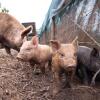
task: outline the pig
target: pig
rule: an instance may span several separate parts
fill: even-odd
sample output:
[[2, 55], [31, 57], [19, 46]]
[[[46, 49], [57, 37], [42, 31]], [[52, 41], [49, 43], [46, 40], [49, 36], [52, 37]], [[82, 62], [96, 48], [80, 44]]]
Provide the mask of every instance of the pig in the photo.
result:
[[26, 39], [26, 35], [32, 30], [32, 26], [29, 26], [25, 28], [22, 24], [18, 23], [20, 22], [18, 21], [12, 16], [6, 13], [2, 13], [1, 11], [0, 16], [0, 48], [5, 48], [5, 49], [8, 54], [11, 54], [11, 51], [9, 50], [13, 49], [19, 51], [21, 46], [24, 40], [25, 42]]
[[52, 50], [50, 46], [46, 45], [39, 44], [38, 36], [33, 36], [31, 40], [29, 41], [25, 41], [22, 46], [21, 45], [20, 51], [17, 56], [17, 59], [30, 62], [31, 65], [34, 66], [36, 64], [40, 66], [40, 69], [43, 74], [45, 73], [45, 65], [48, 61], [49, 63], [50, 64], [52, 56]]
[[[50, 42], [52, 49], [53, 52], [52, 57], [52, 65], [53, 81], [53, 95], [55, 95], [60, 91], [61, 87], [60, 88], [62, 81], [62, 79], [61, 78], [63, 73], [64, 73], [66, 81], [65, 79], [64, 83], [65, 81], [65, 85], [63, 85], [63, 87], [64, 89], [67, 85], [67, 87], [71, 87], [71, 84], [70, 84], [73, 79], [73, 77], [74, 77], [77, 64], [77, 50], [78, 46], [77, 37], [70, 43], [63, 44], [61, 43], [57, 40], [51, 40]], [[68, 76], [70, 76], [69, 78], [68, 80]]]
[[[77, 67], [77, 71], [76, 72], [77, 76], [81, 79], [82, 83], [86, 84], [84, 85], [89, 85], [90, 83], [92, 84], [93, 83], [94, 84], [96, 82], [94, 82], [97, 75], [99, 73], [98, 70], [100, 70], [100, 51], [96, 48], [91, 48], [84, 46], [79, 46], [77, 54], [77, 61], [78, 59], [77, 63], [78, 61]], [[92, 79], [92, 83], [91, 83], [91, 79]], [[94, 74], [94, 76], [92, 75]], [[93, 79], [92, 77], [93, 76]]]

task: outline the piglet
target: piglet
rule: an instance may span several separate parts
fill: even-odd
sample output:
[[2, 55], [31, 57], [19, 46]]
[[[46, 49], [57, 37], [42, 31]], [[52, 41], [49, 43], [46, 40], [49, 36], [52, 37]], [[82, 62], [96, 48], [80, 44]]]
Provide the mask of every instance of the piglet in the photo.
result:
[[[77, 42], [77, 38], [76, 38], [70, 43], [63, 44], [56, 40], [51, 40], [50, 43], [51, 41], [52, 52], [53, 50], [52, 60], [52, 64], [53, 80], [54, 80], [53, 83], [54, 88], [53, 89], [53, 95], [57, 94], [60, 90], [60, 86], [62, 82], [61, 83], [62, 79], [61, 81], [61, 76], [64, 72], [66, 80], [65, 81], [65, 85], [62, 87], [71, 87], [70, 81], [71, 82], [75, 73], [76, 68], [77, 64], [77, 50], [78, 46]], [[69, 78], [68, 80], [68, 76], [70, 76]]]
[[76, 73], [79, 78], [81, 79], [82, 83], [84, 83], [86, 85], [90, 85], [91, 82], [91, 85], [95, 85], [95, 78], [98, 76], [96, 75], [100, 76], [99, 74], [100, 72], [100, 50], [94, 47], [92, 48], [85, 46], [80, 46], [78, 47], [77, 58], [78, 61]]
[[33, 65], [38, 64], [39, 64], [40, 68], [43, 74], [44, 72], [45, 74], [45, 65], [48, 61], [50, 65], [52, 54], [52, 50], [50, 46], [46, 45], [39, 44], [38, 36], [33, 36], [33, 38], [29, 41], [25, 41], [22, 46], [19, 53], [18, 52], [17, 58], [24, 61], [29, 61], [31, 65], [35, 66]]

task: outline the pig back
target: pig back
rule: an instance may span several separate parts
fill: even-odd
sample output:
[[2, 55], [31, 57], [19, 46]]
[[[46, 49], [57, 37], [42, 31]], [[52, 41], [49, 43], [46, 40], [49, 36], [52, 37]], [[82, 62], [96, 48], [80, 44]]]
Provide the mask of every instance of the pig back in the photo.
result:
[[46, 45], [38, 45], [38, 48], [36, 50], [36, 58], [38, 58], [38, 60], [45, 61], [51, 60], [52, 54], [52, 50], [50, 46]]
[[4, 13], [0, 13], [0, 35], [6, 36], [6, 37], [10, 35], [10, 34], [13, 35], [14, 34], [15, 35], [16, 34], [17, 36], [17, 33], [22, 33], [18, 31], [22, 31], [26, 28], [21, 24], [18, 22], [20, 21], [18, 21], [12, 16], [8, 14]]
[[85, 46], [79, 46], [78, 49], [77, 58], [79, 63], [83, 64], [87, 66], [91, 65], [90, 64], [90, 54], [92, 50], [92, 49]]
[[22, 45], [23, 40], [21, 36], [22, 33], [25, 29], [25, 27], [18, 21], [12, 16], [8, 14], [4, 13], [0, 13], [0, 42], [4, 48], [8, 48], [8, 49], [12, 48], [18, 51], [20, 46]]

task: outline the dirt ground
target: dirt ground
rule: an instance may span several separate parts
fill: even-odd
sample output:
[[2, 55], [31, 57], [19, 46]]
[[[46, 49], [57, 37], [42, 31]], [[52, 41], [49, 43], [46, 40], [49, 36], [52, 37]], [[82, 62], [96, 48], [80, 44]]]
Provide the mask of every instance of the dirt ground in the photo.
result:
[[69, 88], [64, 89], [54, 97], [52, 97], [52, 77], [51, 72], [46, 71], [46, 75], [38, 74], [40, 75], [35, 75], [33, 69], [29, 64], [30, 63], [24, 62], [19, 62], [16, 58], [16, 56], [17, 52], [13, 51], [12, 52], [13, 56], [12, 57], [6, 54], [5, 50], [1, 49], [0, 52], [0, 100], [100, 100], [100, 93], [99, 86], [95, 86], [98, 88], [93, 87], [95, 88], [80, 85], [79, 83], [74, 83], [73, 88], [71, 89], [67, 89]]

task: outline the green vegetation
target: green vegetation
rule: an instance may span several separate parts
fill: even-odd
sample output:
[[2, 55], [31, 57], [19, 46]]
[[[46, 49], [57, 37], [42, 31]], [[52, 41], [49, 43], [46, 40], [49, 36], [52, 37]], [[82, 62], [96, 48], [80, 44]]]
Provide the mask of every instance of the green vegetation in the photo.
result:
[[4, 7], [3, 9], [0, 2], [0, 12], [8, 13], [10, 11]]

